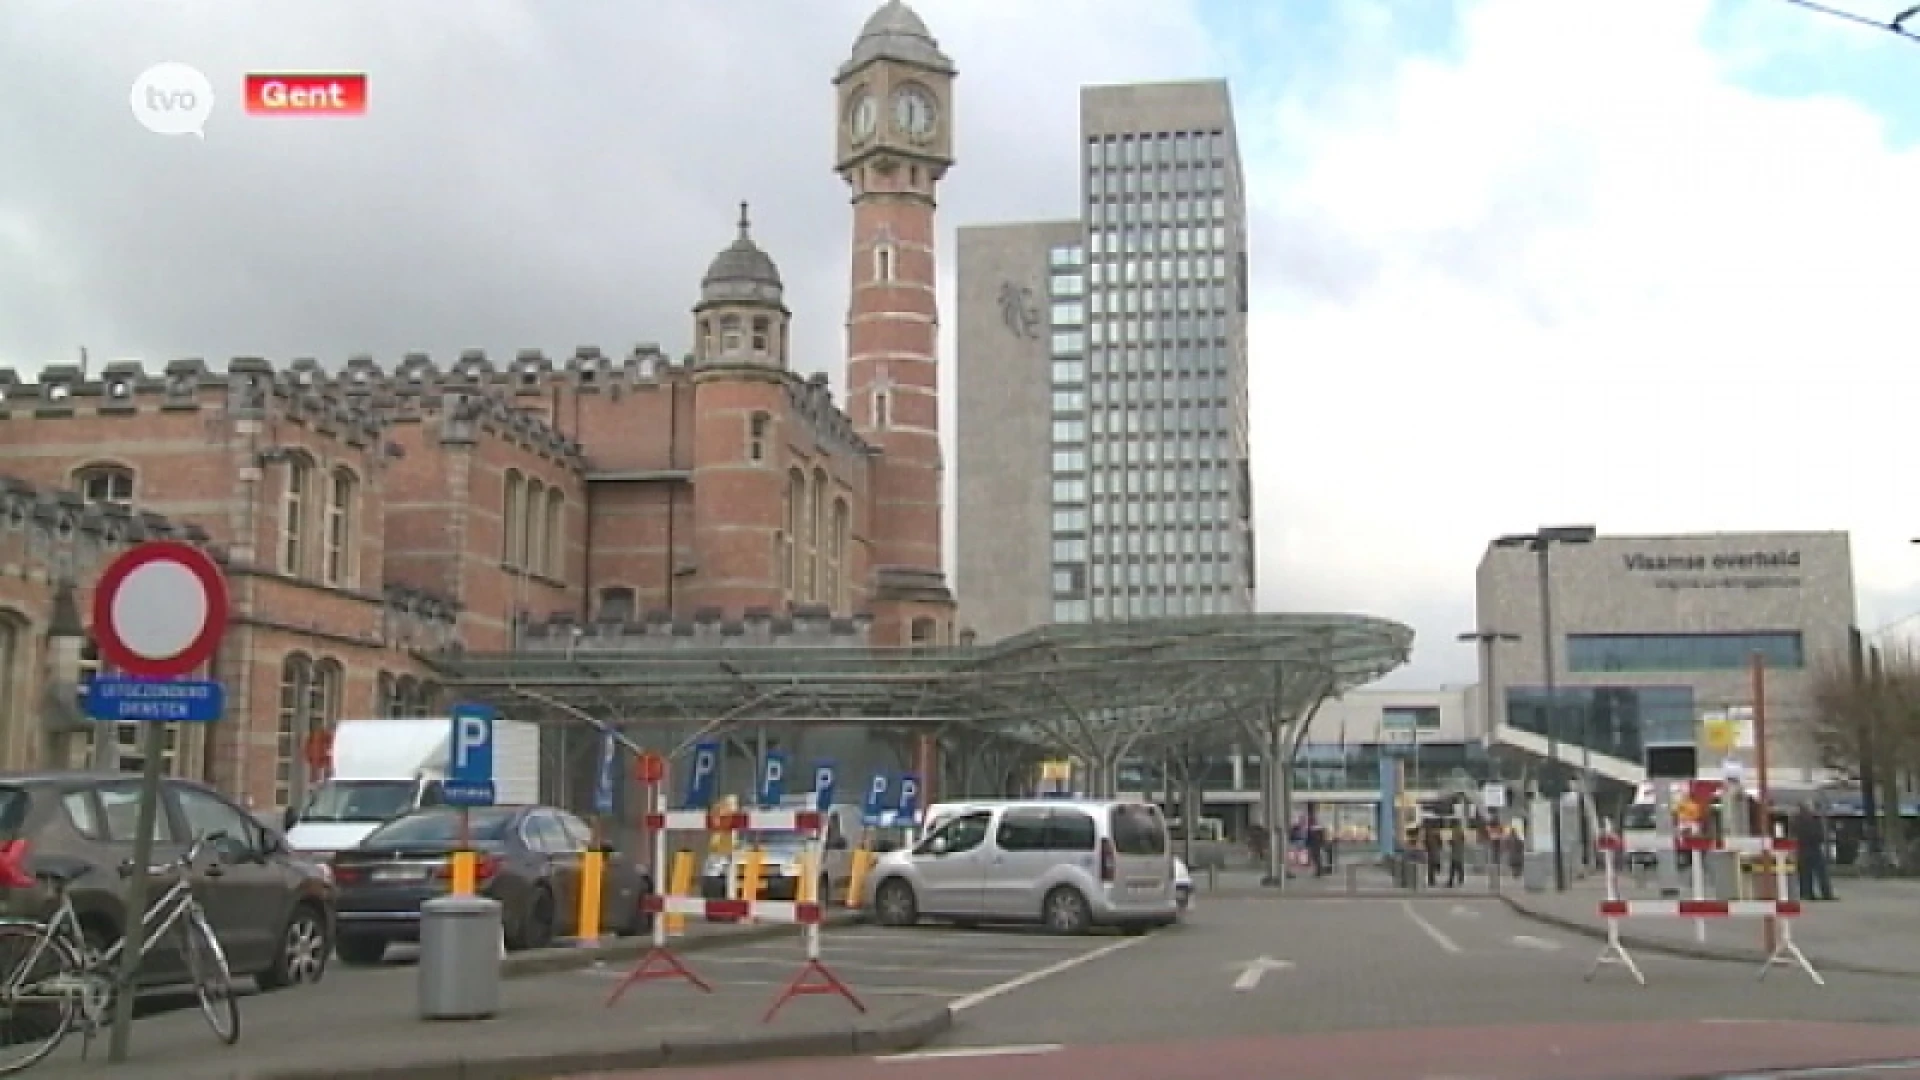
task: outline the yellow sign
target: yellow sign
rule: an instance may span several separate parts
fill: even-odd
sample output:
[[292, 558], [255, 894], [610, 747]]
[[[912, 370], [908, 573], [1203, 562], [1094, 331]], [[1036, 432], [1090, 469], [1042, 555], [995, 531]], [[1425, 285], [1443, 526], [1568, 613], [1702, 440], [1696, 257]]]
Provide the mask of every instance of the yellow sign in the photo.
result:
[[1689, 798], [1683, 798], [1676, 803], [1674, 808], [1675, 814], [1680, 821], [1692, 824], [1700, 822], [1702, 811], [1700, 804]]
[[1702, 724], [1701, 739], [1708, 749], [1723, 754], [1732, 751], [1735, 747], [1738, 736], [1737, 724], [1723, 713], [1704, 717]]
[[1071, 779], [1072, 762], [1065, 760], [1044, 761], [1041, 765], [1041, 780], [1048, 782], [1065, 782]]

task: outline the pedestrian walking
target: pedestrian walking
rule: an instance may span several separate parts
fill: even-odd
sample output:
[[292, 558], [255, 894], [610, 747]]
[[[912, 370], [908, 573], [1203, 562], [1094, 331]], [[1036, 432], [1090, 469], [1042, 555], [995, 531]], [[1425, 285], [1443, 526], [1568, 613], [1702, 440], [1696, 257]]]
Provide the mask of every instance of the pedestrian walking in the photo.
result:
[[1467, 844], [1467, 836], [1464, 826], [1458, 822], [1454, 822], [1448, 838], [1448, 869], [1447, 888], [1456, 888], [1464, 885], [1465, 875], [1465, 856]]
[[1443, 838], [1437, 824], [1427, 824], [1423, 830], [1423, 842], [1426, 866], [1427, 883], [1430, 888], [1437, 885], [1440, 864], [1443, 851]]
[[1831, 901], [1835, 899], [1832, 886], [1827, 855], [1827, 832], [1825, 822], [1810, 804], [1802, 804], [1794, 813], [1792, 820], [1797, 875], [1801, 899], [1805, 901]]

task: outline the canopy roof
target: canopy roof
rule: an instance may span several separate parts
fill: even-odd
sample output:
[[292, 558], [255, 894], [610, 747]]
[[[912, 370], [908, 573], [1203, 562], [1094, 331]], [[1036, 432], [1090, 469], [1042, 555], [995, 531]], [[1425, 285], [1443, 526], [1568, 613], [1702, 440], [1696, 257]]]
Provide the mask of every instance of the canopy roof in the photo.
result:
[[1060, 723], [1118, 710], [1160, 730], [1233, 717], [1250, 709], [1274, 706], [1302, 678], [1329, 695], [1373, 681], [1406, 661], [1413, 640], [1412, 629], [1389, 620], [1349, 614], [1264, 614], [1054, 625], [985, 645], [944, 648], [802, 647], [731, 647], [619, 648], [617, 638], [581, 637], [567, 648], [509, 653], [451, 653], [422, 656], [457, 695], [518, 711], [544, 703], [548, 722], [577, 711], [617, 725], [731, 720], [865, 720], [897, 729], [963, 726], [1061, 744]]

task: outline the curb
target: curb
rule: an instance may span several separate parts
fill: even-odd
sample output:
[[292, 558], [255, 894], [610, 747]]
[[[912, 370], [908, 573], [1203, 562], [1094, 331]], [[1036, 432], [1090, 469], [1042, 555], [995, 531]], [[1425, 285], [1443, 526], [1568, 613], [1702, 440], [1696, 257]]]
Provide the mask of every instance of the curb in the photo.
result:
[[[594, 947], [562, 946], [507, 955], [501, 965], [501, 977], [510, 979], [589, 968], [608, 961], [635, 960], [653, 947], [650, 934], [618, 939]], [[796, 927], [785, 924], [766, 924], [686, 937], [669, 943], [675, 952], [698, 952], [734, 944], [759, 942], [793, 933]], [[861, 917], [859, 912], [843, 911], [828, 914], [821, 923], [824, 930], [857, 924]]]
[[[1636, 950], [1688, 959], [1743, 965], [1757, 965], [1766, 962], [1766, 955], [1756, 950], [1740, 950], [1663, 941], [1623, 932], [1620, 936], [1623, 943]], [[1606, 941], [1606, 929], [1577, 920], [1536, 910], [1509, 896], [1501, 896], [1501, 900], [1515, 913], [1534, 922], [1599, 941]], [[1844, 961], [1819, 961], [1816, 968], [1823, 972], [1836, 972], [1902, 979], [1920, 979], [1920, 971]]]
[[844, 1029], [739, 1038], [715, 1037], [672, 1040], [624, 1049], [562, 1053], [531, 1052], [499, 1057], [431, 1061], [352, 1068], [261, 1070], [249, 1073], [246, 1080], [545, 1080], [614, 1071], [742, 1063], [800, 1058], [859, 1056], [908, 1052], [920, 1048], [951, 1029], [955, 1020], [951, 1009], [942, 1005], [916, 1007], [879, 1021]]

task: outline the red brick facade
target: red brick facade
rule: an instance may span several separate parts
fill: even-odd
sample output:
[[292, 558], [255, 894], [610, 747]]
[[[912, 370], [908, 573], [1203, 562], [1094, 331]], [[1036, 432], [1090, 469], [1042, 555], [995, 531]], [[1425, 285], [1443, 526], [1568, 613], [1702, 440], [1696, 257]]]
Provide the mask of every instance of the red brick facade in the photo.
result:
[[[215, 674], [228, 685], [228, 719], [182, 736], [171, 767], [215, 782], [264, 808], [297, 799], [308, 780], [300, 749], [313, 731], [355, 716], [429, 712], [443, 705], [413, 653], [456, 645], [481, 652], [513, 648], [518, 619], [683, 622], [793, 613], [870, 616], [873, 643], [951, 642], [953, 604], [942, 575], [933, 190], [949, 161], [949, 71], [904, 67], [880, 48], [839, 81], [917, 82], [939, 99], [937, 133], [880, 137], [873, 147], [843, 151], [841, 169], [854, 188], [848, 372], [852, 415], [834, 403], [825, 378], [790, 371], [789, 317], [774, 263], [751, 242], [744, 206], [737, 239], [712, 262], [694, 309], [692, 354], [676, 363], [652, 345], [617, 358], [587, 347], [560, 365], [531, 350], [500, 366], [476, 351], [447, 362], [410, 354], [389, 371], [361, 356], [330, 373], [311, 360], [277, 366], [236, 358], [221, 375], [192, 360], [155, 372], [118, 364], [96, 373], [48, 366], [34, 384], [0, 370], [0, 472], [34, 488], [14, 501], [83, 518], [83, 503], [111, 503], [199, 528], [228, 566], [235, 616]], [[0, 766], [84, 763], [91, 734], [43, 722], [41, 700], [64, 676], [48, 641], [56, 579], [67, 572], [84, 598], [100, 566], [33, 551], [24, 527], [0, 588]], [[897, 5], [888, 5], [863, 34], [859, 52]]]

